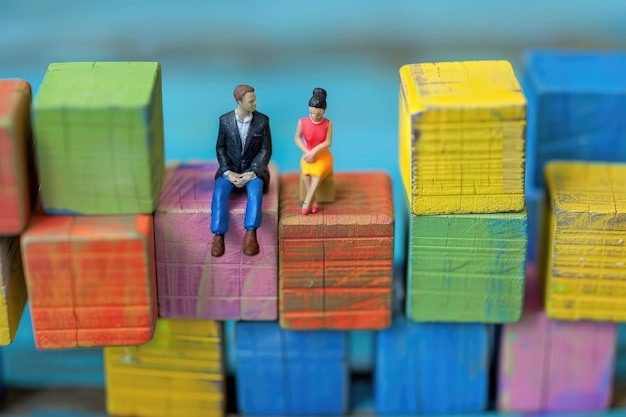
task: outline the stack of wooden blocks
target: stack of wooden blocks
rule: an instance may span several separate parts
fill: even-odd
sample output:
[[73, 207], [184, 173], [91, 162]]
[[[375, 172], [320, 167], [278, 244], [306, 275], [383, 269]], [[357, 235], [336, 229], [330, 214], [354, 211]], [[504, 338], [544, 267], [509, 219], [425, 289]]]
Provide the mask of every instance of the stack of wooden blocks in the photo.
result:
[[[526, 116], [526, 102], [510, 64], [503, 61], [476, 61], [405, 65], [400, 70], [399, 119], [400, 166], [411, 214], [409, 229], [406, 318], [397, 318], [392, 328], [379, 334], [376, 369], [377, 409], [380, 413], [412, 414], [481, 412], [487, 408], [489, 363], [493, 345], [491, 324], [517, 321], [521, 314], [526, 253], [526, 213], [524, 207], [524, 136]], [[424, 346], [438, 347], [427, 353]]]
[[2, 212], [0, 218], [0, 346], [5, 346], [13, 342], [27, 298], [20, 247], [19, 235], [24, 231], [32, 213], [32, 204], [35, 197], [36, 183], [34, 168], [30, 122], [30, 111], [32, 98], [31, 85], [23, 80], [16, 79], [12, 80], [0, 80], [0, 205]]
[[537, 50], [526, 53], [525, 92], [534, 111], [529, 115], [530, 139], [527, 152], [533, 163], [529, 165], [529, 201], [540, 207], [531, 220], [531, 230], [536, 228], [537, 242], [529, 243], [532, 261], [529, 265], [526, 301], [522, 322], [504, 326], [501, 343], [498, 408], [504, 411], [538, 412], [601, 411], [610, 406], [616, 350], [616, 322], [624, 322], [623, 296], [626, 229], [624, 225], [624, 205], [626, 162], [626, 125], [621, 115], [626, 104], [626, 54], [616, 53]]
[[[95, 62], [50, 64], [33, 105], [33, 141], [36, 159], [26, 153], [30, 124], [27, 120], [30, 91], [23, 82], [12, 87], [21, 101], [10, 125], [14, 149], [5, 146], [12, 143], [3, 137], [2, 143], [13, 158], [3, 154], [3, 161], [16, 161], [7, 179], [19, 185], [20, 198], [11, 197], [21, 205], [14, 230], [21, 233], [21, 248], [36, 345], [39, 349], [67, 349], [87, 347], [104, 347], [107, 397], [107, 410], [114, 415], [169, 416], [183, 411], [186, 416], [204, 414], [212, 408], [221, 413], [223, 400], [221, 332], [218, 323], [169, 320], [158, 318], [153, 214], [160, 194], [164, 171], [164, 147], [160, 65], [156, 63]], [[29, 219], [25, 169], [17, 164], [35, 160], [40, 185], [37, 208]], [[12, 317], [17, 309], [19, 285], [11, 283]]]
[[[32, 107], [34, 135], [30, 131], [31, 87], [24, 80], [0, 80], [0, 294], [0, 346], [12, 342], [28, 295], [36, 345], [40, 350], [104, 347], [107, 411], [118, 416], [158, 417], [224, 415], [226, 394], [225, 330], [232, 328], [237, 410], [244, 415], [340, 415], [350, 411], [349, 330], [376, 330], [374, 374], [375, 407], [378, 414], [459, 414], [487, 411], [490, 361], [497, 360], [497, 411], [528, 413], [605, 410], [610, 402], [615, 363], [617, 323], [625, 321], [626, 248], [626, 123], [620, 113], [626, 105], [626, 54], [535, 51], [527, 55], [524, 95], [508, 61], [479, 61], [405, 65], [400, 70], [399, 119], [400, 169], [408, 201], [400, 210], [409, 214], [405, 313], [392, 316], [395, 224], [390, 175], [382, 172], [335, 172], [324, 184], [319, 213], [303, 215], [300, 174], [282, 174], [270, 163], [271, 181], [263, 200], [259, 255], [248, 257], [241, 252], [246, 193], [232, 194], [225, 255], [211, 257], [210, 208], [217, 162], [205, 161], [164, 164], [161, 70], [158, 63], [67, 63], [50, 65]], [[526, 214], [529, 201], [533, 207], [532, 219]], [[532, 140], [525, 144], [527, 123]]]
[[389, 176], [384, 173], [339, 172], [333, 175], [332, 201], [322, 204], [318, 213], [307, 215], [301, 214], [300, 177], [298, 173], [287, 173], [281, 176], [279, 206], [278, 238], [279, 322], [252, 323], [239, 322], [236, 328], [236, 377], [238, 409], [242, 414], [260, 415], [344, 414], [349, 407], [348, 330], [377, 330], [390, 326], [394, 236], [394, 214]]

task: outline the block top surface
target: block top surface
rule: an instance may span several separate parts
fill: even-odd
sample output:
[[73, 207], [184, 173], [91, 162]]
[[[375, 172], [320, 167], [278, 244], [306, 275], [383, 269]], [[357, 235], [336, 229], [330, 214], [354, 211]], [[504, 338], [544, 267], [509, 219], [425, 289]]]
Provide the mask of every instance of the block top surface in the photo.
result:
[[17, 108], [21, 102], [30, 102], [31, 94], [31, 88], [29, 83], [20, 79], [0, 79], [0, 126], [8, 123], [8, 120], [12, 118]]
[[315, 235], [322, 233], [325, 237], [375, 236], [392, 236], [395, 221], [390, 177], [385, 172], [334, 172], [336, 197], [333, 203], [322, 204], [318, 214], [302, 215], [301, 210], [302, 203], [298, 199], [300, 175], [296, 173], [287, 173], [282, 175], [281, 179], [280, 210], [280, 224], [282, 237], [292, 237], [288, 230], [292, 229], [296, 234], [298, 229], [308, 230]]
[[55, 242], [137, 240], [143, 240], [152, 234], [152, 214], [96, 216], [56, 216], [40, 214], [36, 214], [32, 218], [21, 239], [24, 244], [32, 242]]
[[620, 215], [626, 213], [626, 164], [556, 161], [548, 163], [545, 168], [545, 175], [550, 197], [557, 213], [567, 212], [609, 214]]
[[531, 81], [540, 92], [560, 91], [571, 92], [607, 93], [626, 94], [626, 53], [593, 51], [534, 50], [528, 52], [525, 56], [525, 65]]
[[462, 112], [456, 116], [458, 122], [482, 121], [525, 120], [526, 114], [526, 101], [512, 67], [508, 61], [461, 61], [457, 62], [422, 63], [404, 65], [400, 69], [401, 92], [410, 114], [419, 115], [423, 122], [433, 122], [444, 121], [441, 115], [428, 117], [427, 113]]
[[[189, 162], [175, 162], [168, 164], [162, 189], [156, 209], [156, 213], [211, 213], [211, 206], [212, 196], [215, 185], [215, 176], [218, 166], [218, 161], [191, 161]], [[263, 212], [278, 212], [279, 172], [276, 164], [271, 162], [268, 166], [270, 173], [270, 183], [267, 193], [263, 195]], [[230, 197], [229, 206], [231, 212], [245, 212], [247, 200], [244, 188], [240, 190], [234, 190]]]
[[42, 82], [33, 105], [35, 110], [60, 107], [67, 108], [95, 109], [112, 108], [134, 108], [147, 105], [150, 101], [156, 80], [160, 75], [160, 64], [155, 62], [73, 62], [71, 63], [54, 63], [50, 64]]

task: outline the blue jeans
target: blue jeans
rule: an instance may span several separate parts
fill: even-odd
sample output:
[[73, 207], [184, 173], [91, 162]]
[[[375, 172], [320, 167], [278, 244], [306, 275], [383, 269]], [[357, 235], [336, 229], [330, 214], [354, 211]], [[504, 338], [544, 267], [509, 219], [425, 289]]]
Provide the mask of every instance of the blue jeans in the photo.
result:
[[[231, 182], [223, 177], [217, 177], [215, 184], [215, 188], [213, 193], [211, 207], [212, 211], [211, 220], [211, 231], [215, 234], [225, 234], [228, 229], [228, 221], [229, 209], [228, 200], [234, 186]], [[247, 230], [255, 230], [261, 225], [262, 213], [263, 180], [258, 177], [246, 183], [247, 201], [246, 210], [244, 220], [244, 228]]]

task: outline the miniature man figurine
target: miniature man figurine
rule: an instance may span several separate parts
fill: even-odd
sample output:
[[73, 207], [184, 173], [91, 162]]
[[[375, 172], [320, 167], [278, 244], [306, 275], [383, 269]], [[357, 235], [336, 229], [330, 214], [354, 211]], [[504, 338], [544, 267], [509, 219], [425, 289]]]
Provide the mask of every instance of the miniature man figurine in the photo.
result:
[[270, 176], [268, 165], [272, 151], [272, 145], [269, 118], [265, 115], [256, 111], [256, 97], [254, 88], [248, 85], [238, 85], [233, 92], [238, 108], [221, 116], [216, 147], [216, 151], [219, 167], [215, 175], [215, 187], [212, 200], [211, 230], [214, 234], [211, 253], [215, 257], [223, 256], [225, 250], [224, 235], [228, 229], [228, 219], [229, 209], [228, 200], [232, 190], [236, 186], [236, 191], [246, 189], [247, 201], [244, 223], [246, 231], [243, 244], [243, 254], [250, 256], [260, 253], [255, 230], [260, 226], [262, 217], [262, 196], [268, 189]]

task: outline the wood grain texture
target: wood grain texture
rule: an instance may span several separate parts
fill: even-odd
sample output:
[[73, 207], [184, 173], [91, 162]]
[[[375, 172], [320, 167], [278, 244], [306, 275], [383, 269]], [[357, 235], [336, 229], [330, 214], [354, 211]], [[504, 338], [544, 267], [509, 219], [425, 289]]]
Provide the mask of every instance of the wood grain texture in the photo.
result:
[[12, 79], [10, 80], [0, 80], [0, 221], [0, 235], [16, 235], [22, 232], [27, 223], [30, 216], [36, 185], [33, 169], [34, 163], [32, 152], [32, 142], [30, 122], [30, 107], [32, 98], [31, 85], [24, 80]]
[[183, 320], [158, 318], [154, 338], [149, 342], [140, 346], [116, 347], [104, 348], [106, 381], [107, 409], [109, 414], [117, 416], [152, 417], [218, 417], [224, 415], [225, 406], [224, 359], [222, 354], [223, 334], [221, 323], [207, 320]]
[[473, 214], [426, 216], [411, 216], [409, 230], [407, 293], [406, 307], [408, 318], [417, 321], [505, 323], [519, 320], [522, 308], [527, 239], [527, 214], [523, 211], [516, 213]]
[[512, 67], [507, 61], [465, 61], [416, 64], [404, 65], [400, 70], [399, 117], [399, 147], [400, 169], [412, 214], [419, 215], [505, 212], [522, 211], [524, 204], [526, 102]]
[[38, 169], [41, 177], [41, 196], [44, 211], [54, 214], [146, 214], [154, 211], [162, 185], [164, 170], [164, 145], [160, 64], [152, 62], [70, 62], [50, 64], [33, 104], [35, 143]]
[[127, 345], [133, 345], [148, 342], [152, 337], [157, 313], [157, 306], [153, 222], [152, 215], [84, 216], [52, 216], [36, 214], [20, 239], [36, 344], [39, 349], [51, 349]]
[[536, 163], [529, 165], [529, 180], [532, 186], [545, 188], [544, 166], [551, 160], [568, 160], [608, 162], [626, 162], [626, 121], [622, 115], [626, 104], [626, 55], [625, 51], [529, 50], [525, 55], [526, 80], [524, 91], [527, 95], [529, 108], [533, 107], [537, 126], [535, 134], [529, 137], [529, 152]]
[[547, 205], [541, 255], [540, 273], [545, 289], [546, 314], [551, 318], [562, 320], [590, 320], [622, 322], [626, 320], [626, 200], [626, 164], [592, 163], [593, 162], [550, 162], [546, 166], [546, 182], [549, 193]]
[[0, 346], [5, 346], [11, 343], [15, 337], [25, 305], [27, 297], [20, 247], [19, 237], [4, 237], [0, 236]]
[[278, 316], [278, 200], [279, 174], [276, 164], [269, 165], [271, 177], [268, 192], [263, 196], [262, 219], [261, 227], [257, 231], [260, 253], [252, 258], [242, 253], [243, 241], [245, 232], [243, 224], [247, 199], [245, 193], [233, 193], [230, 198], [229, 229], [225, 236], [225, 252], [222, 257], [213, 258], [210, 253], [213, 236], [210, 229], [212, 197], [217, 161], [205, 162], [173, 163], [167, 167], [166, 181], [155, 214], [155, 228], [157, 259], [157, 273], [159, 296], [159, 312], [162, 317], [175, 318], [199, 318], [219, 320], [275, 320]]
[[546, 316], [543, 306], [536, 265], [530, 264], [528, 268], [526, 291], [522, 321], [504, 325], [502, 330], [498, 383], [498, 411], [523, 413], [603, 411], [609, 408], [613, 386], [613, 374], [615, 361], [617, 325], [613, 323], [602, 323], [587, 321], [572, 322], [551, 320]]
[[430, 415], [437, 414], [460, 415], [486, 411], [488, 398], [489, 364], [492, 349], [489, 334], [491, 326], [475, 323], [415, 323], [403, 317], [394, 317], [391, 327], [377, 333], [374, 372], [374, 388], [375, 408], [379, 415]]
[[284, 174], [281, 178], [279, 236], [279, 309], [280, 323], [283, 328], [298, 329], [383, 329], [390, 325], [393, 260], [394, 230], [394, 214], [390, 180], [387, 174], [376, 172], [362, 173], [335, 173], [336, 187], [336, 201], [331, 204], [321, 204], [319, 213], [302, 215], [298, 197], [299, 187], [299, 175], [294, 173]]
[[346, 332], [325, 330], [303, 331], [282, 330], [277, 322], [238, 322], [236, 325], [235, 352], [237, 364], [235, 377], [237, 392], [237, 404], [240, 415], [342, 415], [347, 412], [349, 403], [348, 336]]

